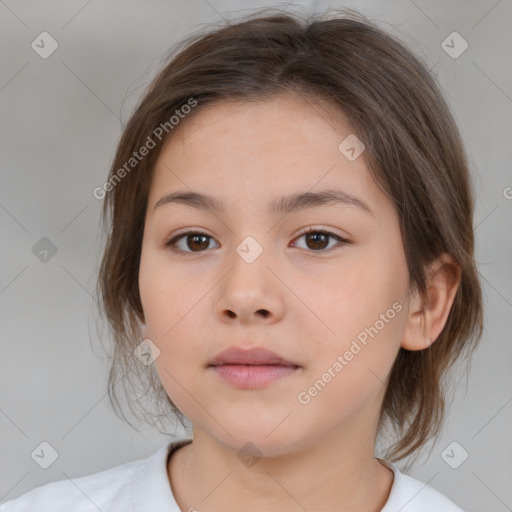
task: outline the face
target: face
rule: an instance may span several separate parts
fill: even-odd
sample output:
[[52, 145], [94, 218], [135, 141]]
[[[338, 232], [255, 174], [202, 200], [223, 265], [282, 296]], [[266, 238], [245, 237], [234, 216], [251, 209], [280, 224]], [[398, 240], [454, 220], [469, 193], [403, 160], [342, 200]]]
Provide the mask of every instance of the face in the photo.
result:
[[[154, 364], [170, 400], [190, 419], [194, 427], [224, 445], [237, 449], [250, 441], [266, 454], [281, 454], [305, 448], [323, 435], [345, 436], [355, 432], [368, 433], [374, 426], [385, 388], [384, 383], [401, 344], [407, 311], [408, 275], [397, 214], [391, 201], [374, 183], [364, 163], [364, 151], [357, 159], [341, 142], [353, 132], [342, 114], [325, 105], [290, 95], [260, 102], [229, 102], [207, 107], [187, 120], [164, 146], [155, 168], [148, 201], [139, 274], [139, 286], [145, 321], [145, 334], [161, 351]], [[219, 352], [232, 347], [265, 347], [299, 367], [262, 386], [250, 388], [228, 383], [210, 363]], [[328, 189], [340, 191], [353, 199], [300, 203], [287, 212], [269, 208], [281, 198], [295, 194], [320, 193]], [[181, 201], [155, 205], [162, 197], [174, 192], [194, 192], [214, 197], [225, 209], [207, 209]]]

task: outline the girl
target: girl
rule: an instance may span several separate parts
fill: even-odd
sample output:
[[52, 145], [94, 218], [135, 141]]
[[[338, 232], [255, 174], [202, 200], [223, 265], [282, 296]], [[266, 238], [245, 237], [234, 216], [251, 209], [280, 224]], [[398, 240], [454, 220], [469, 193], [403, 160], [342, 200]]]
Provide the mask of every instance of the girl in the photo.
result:
[[[402, 44], [354, 12], [305, 20], [294, 14], [259, 14], [190, 38], [154, 80], [123, 132], [107, 182], [94, 193], [103, 198], [108, 235], [98, 282], [104, 309], [116, 343], [109, 389], [113, 403], [118, 404], [116, 384], [141, 386], [163, 416], [190, 420], [193, 434], [164, 446], [153, 456], [80, 478], [47, 484], [1, 506], [2, 512], [22, 511], [287, 511], [450, 512], [462, 510], [436, 490], [400, 472], [394, 462], [416, 453], [438, 433], [444, 414], [443, 376], [459, 356], [471, 354], [482, 332], [482, 298], [474, 260], [473, 195], [465, 152], [449, 108], [425, 66]], [[396, 439], [382, 459], [375, 456], [376, 444], [394, 432]]]

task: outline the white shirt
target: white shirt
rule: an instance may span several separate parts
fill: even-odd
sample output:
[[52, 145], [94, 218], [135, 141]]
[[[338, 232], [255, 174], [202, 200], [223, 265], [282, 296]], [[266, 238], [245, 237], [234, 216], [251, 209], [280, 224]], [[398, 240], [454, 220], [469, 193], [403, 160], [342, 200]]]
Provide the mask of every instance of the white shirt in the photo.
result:
[[[86, 476], [54, 482], [38, 487], [13, 500], [0, 504], [0, 512], [99, 512], [182, 512], [175, 501], [167, 474], [167, 458], [174, 450], [192, 441], [188, 438], [176, 441], [163, 446], [155, 453], [146, 459], [141, 459]], [[388, 500], [380, 512], [464, 512], [443, 495], [427, 485], [400, 472], [396, 466], [392, 463], [378, 459], [394, 472], [394, 480]]]

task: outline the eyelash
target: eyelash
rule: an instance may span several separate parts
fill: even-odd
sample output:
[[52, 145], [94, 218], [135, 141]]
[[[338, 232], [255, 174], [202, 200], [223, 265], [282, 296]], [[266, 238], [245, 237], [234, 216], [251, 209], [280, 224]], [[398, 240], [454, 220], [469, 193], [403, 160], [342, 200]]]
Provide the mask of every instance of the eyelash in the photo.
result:
[[[179, 233], [173, 236], [164, 243], [163, 246], [180, 255], [189, 254], [198, 254], [206, 251], [186, 251], [176, 248], [177, 241], [188, 235], [201, 235], [210, 239], [214, 238], [200, 231], [188, 230]], [[317, 253], [329, 253], [338, 246], [342, 246], [351, 242], [350, 241], [331, 232], [312, 227], [309, 227], [302, 229], [296, 238], [297, 239], [310, 233], [319, 233], [338, 240], [338, 244], [328, 249], [316, 250], [310, 250], [310, 252]]]

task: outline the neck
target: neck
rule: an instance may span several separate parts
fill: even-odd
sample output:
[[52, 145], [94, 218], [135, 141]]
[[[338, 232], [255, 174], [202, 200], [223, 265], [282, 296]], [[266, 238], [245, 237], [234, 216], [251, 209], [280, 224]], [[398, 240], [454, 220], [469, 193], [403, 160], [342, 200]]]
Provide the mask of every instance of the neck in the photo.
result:
[[340, 435], [339, 431], [323, 435], [291, 453], [241, 462], [236, 451], [219, 443], [203, 431], [194, 429], [193, 443], [178, 449], [170, 459], [168, 467], [169, 478], [176, 501], [182, 510], [198, 510], [205, 512], [222, 510], [269, 511], [315, 511], [336, 510], [340, 512], [354, 512], [364, 510], [371, 512], [379, 512], [387, 501], [393, 480], [393, 472], [381, 464], [373, 455], [374, 443], [372, 437]]

